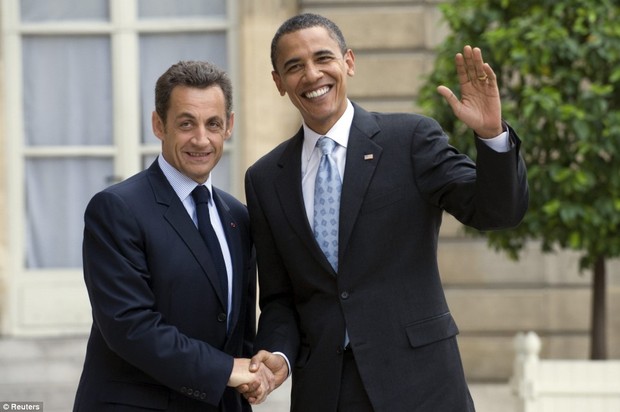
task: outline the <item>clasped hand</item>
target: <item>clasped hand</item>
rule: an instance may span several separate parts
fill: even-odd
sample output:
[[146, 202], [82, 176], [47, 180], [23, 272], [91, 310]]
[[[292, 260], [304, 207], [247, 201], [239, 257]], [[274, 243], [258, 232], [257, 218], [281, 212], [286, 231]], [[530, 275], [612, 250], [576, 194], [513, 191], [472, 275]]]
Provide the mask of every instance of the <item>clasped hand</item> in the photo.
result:
[[260, 351], [251, 359], [238, 358], [234, 360], [233, 370], [229, 379], [228, 386], [236, 388], [248, 401], [251, 404], [256, 405], [262, 403], [272, 391], [279, 387], [288, 376], [288, 365], [282, 356], [265, 351]]

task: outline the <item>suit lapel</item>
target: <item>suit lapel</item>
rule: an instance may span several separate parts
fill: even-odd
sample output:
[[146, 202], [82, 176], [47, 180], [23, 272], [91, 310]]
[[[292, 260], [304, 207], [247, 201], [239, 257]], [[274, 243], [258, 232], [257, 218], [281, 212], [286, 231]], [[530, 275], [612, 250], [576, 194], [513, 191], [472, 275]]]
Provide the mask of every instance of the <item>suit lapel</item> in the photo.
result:
[[[339, 260], [341, 260], [347, 246], [366, 192], [382, 153], [382, 148], [371, 140], [380, 130], [376, 122], [370, 114], [360, 107], [354, 104], [355, 112], [347, 147], [346, 164], [342, 189], [340, 212], [339, 241]], [[303, 128], [293, 137], [279, 161], [282, 172], [275, 182], [276, 193], [282, 205], [282, 209], [292, 228], [303, 241], [317, 260], [321, 262], [327, 271], [333, 272], [332, 268], [316, 242], [306, 214], [301, 186], [301, 153], [303, 141]]]
[[239, 308], [242, 306], [241, 301], [243, 295], [242, 291], [243, 285], [244, 275], [243, 252], [241, 239], [237, 224], [230, 212], [230, 208], [218, 193], [219, 189], [213, 188], [215, 202], [225, 234], [231, 258], [232, 268], [232, 287], [231, 318], [229, 321], [229, 331], [233, 331], [239, 317]]
[[349, 137], [347, 148], [346, 163], [341, 197], [339, 235], [339, 260], [341, 260], [346, 249], [368, 187], [382, 153], [382, 148], [370, 139], [380, 130], [376, 122], [370, 114], [355, 104], [355, 113]]
[[279, 160], [278, 164], [281, 169], [281, 173], [276, 179], [275, 184], [276, 194], [282, 206], [283, 212], [290, 225], [317, 260], [321, 261], [327, 270], [333, 271], [329, 263], [315, 241], [313, 233], [306, 214], [301, 184], [301, 156], [303, 140], [303, 127], [290, 141], [286, 149]]
[[148, 177], [152, 187], [157, 203], [167, 207], [163, 214], [165, 221], [166, 219], [180, 237], [186, 244], [193, 254], [211, 283], [215, 292], [223, 307], [226, 308], [226, 300], [219, 282], [216, 272], [215, 266], [208, 251], [207, 247], [182, 203], [172, 188], [159, 167], [156, 160], [149, 168], [149, 172]]

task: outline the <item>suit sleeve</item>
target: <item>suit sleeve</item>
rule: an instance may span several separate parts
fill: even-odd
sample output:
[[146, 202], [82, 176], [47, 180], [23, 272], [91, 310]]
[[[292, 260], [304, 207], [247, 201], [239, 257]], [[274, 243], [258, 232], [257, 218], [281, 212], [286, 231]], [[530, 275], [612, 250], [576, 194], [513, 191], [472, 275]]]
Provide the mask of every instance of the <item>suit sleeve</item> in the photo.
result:
[[84, 274], [92, 308], [94, 321], [99, 328], [107, 344], [118, 356], [173, 390], [181, 391], [183, 387], [201, 391], [201, 400], [217, 406], [226, 387], [232, 368], [233, 358], [204, 342], [184, 336], [176, 327], [167, 323], [158, 310], [155, 298], [149, 285], [152, 281], [145, 255], [145, 239], [138, 223], [138, 219], [120, 197], [112, 193], [102, 192], [93, 197], [86, 210], [83, 249]]
[[274, 240], [272, 232], [260, 204], [260, 199], [255, 190], [250, 168], [246, 174], [245, 186], [253, 237], [255, 241], [259, 274], [259, 305], [261, 310], [257, 335], [255, 342], [255, 353], [262, 349], [272, 352], [282, 352], [288, 359], [290, 363], [296, 360], [299, 343], [299, 337], [298, 318], [293, 299], [294, 294], [293, 287]]
[[529, 195], [525, 165], [519, 152], [521, 143], [516, 133], [508, 125], [509, 137], [513, 147], [505, 153], [496, 152], [476, 138], [477, 157], [475, 163], [448, 144], [448, 138], [435, 120], [428, 118], [420, 122], [416, 131], [421, 137], [413, 144], [412, 156], [418, 183], [422, 192], [428, 196], [430, 202], [440, 207], [457, 218], [462, 223], [480, 230], [493, 230], [514, 227], [520, 223], [528, 207]]

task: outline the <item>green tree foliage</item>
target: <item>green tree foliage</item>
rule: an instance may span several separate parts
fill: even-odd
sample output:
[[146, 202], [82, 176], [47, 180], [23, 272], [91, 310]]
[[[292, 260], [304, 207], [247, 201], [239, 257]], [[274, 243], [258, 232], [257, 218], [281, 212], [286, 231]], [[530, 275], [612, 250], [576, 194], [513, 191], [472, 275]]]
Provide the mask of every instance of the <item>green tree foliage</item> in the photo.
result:
[[481, 47], [484, 57], [498, 75], [504, 119], [514, 127], [522, 138], [522, 152], [528, 167], [528, 179], [530, 186], [530, 208], [521, 225], [513, 230], [484, 233], [491, 246], [516, 258], [527, 240], [540, 240], [544, 252], [567, 249], [580, 252], [580, 269], [604, 269], [604, 260], [620, 256], [620, 4], [614, 0], [455, 0], [440, 6], [452, 33], [439, 48], [435, 68], [422, 89], [418, 103], [425, 113], [437, 119], [452, 139], [454, 145], [474, 156], [471, 132], [455, 118], [449, 107], [436, 92], [436, 86], [442, 83], [458, 93], [453, 56], [466, 44]]

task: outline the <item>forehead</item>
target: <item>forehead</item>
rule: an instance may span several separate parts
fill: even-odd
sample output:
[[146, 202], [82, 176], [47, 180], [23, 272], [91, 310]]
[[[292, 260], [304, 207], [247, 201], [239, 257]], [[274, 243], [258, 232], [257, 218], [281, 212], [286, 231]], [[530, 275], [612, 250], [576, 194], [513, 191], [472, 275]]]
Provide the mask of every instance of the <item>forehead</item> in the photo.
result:
[[190, 111], [188, 112], [203, 110], [218, 111], [225, 112], [225, 100], [224, 93], [218, 85], [214, 85], [204, 88], [192, 87], [180, 85], [173, 88], [170, 98], [170, 105], [171, 111]]
[[321, 26], [314, 27], [306, 28], [285, 34], [279, 39], [276, 50], [277, 54], [277, 62], [279, 64], [291, 58], [299, 58], [309, 54], [311, 55], [319, 51], [331, 50], [336, 54], [340, 54], [340, 49], [337, 41], [331, 37], [329, 31], [325, 28]]

